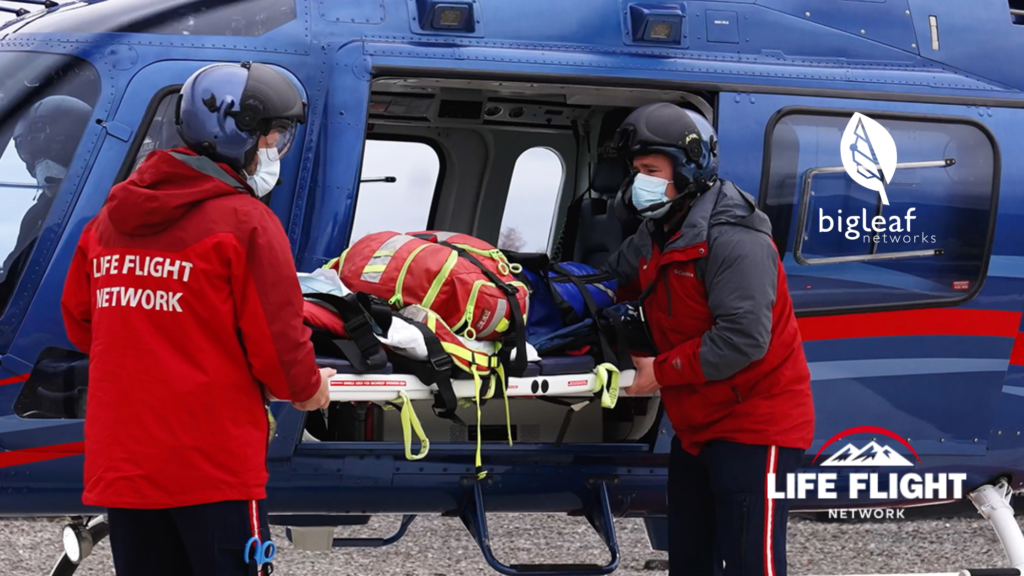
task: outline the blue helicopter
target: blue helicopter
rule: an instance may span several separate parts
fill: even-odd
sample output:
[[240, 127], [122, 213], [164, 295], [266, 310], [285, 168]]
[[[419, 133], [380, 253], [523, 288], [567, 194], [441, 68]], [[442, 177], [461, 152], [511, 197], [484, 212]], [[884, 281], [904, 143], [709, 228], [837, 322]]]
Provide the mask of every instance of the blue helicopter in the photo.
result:
[[[916, 475], [958, 473], [962, 493], [916, 495], [883, 472], [876, 488], [887, 506], [948, 503], [995, 482], [1012, 492], [1024, 488], [1024, 194], [1013, 193], [1013, 182], [1024, 181], [1024, 94], [1024, 0], [846, 0], [591, 0], [583, 3], [540, 0], [79, 0], [22, 0], [0, 7], [14, 17], [0, 27], [0, 266], [0, 516], [73, 517], [55, 574], [70, 574], [105, 532], [101, 511], [81, 505], [88, 360], [67, 341], [58, 302], [80, 230], [150, 150], [179, 146], [173, 120], [178, 89], [193, 72], [213, 62], [260, 61], [286, 72], [302, 90], [310, 112], [268, 202], [288, 232], [299, 272], [314, 272], [367, 231], [428, 229], [464, 232], [496, 244], [528, 243], [559, 258], [599, 265], [631, 231], [616, 196], [629, 171], [609, 146], [618, 123], [636, 106], [666, 100], [705, 114], [719, 131], [722, 175], [751, 193], [771, 219], [810, 363], [816, 409], [816, 441], [806, 455], [806, 471], [838, 470], [839, 498], [808, 497], [793, 506], [798, 511], [864, 504], [845, 495], [856, 471], [879, 472], [896, 451]], [[322, 548], [388, 545], [403, 536], [417, 514], [459, 515], [493, 568], [504, 574], [608, 574], [619, 564], [613, 517], [644, 517], [653, 548], [665, 549], [667, 455], [672, 432], [655, 397], [622, 397], [613, 411], [592, 403], [579, 410], [527, 396], [512, 398], [514, 444], [509, 447], [500, 402], [488, 403], [479, 430], [424, 415], [422, 421], [433, 441], [428, 459], [406, 460], [398, 415], [371, 403], [337, 401], [324, 413], [305, 415], [284, 402], [272, 404], [277, 427], [268, 455], [271, 522], [289, 527], [295, 543]], [[506, 566], [491, 553], [486, 519], [489, 512], [564, 513], [585, 516], [606, 544], [611, 559], [604, 565]], [[396, 534], [386, 539], [330, 538], [335, 526], [364, 524], [375, 514], [405, 514]], [[862, 167], [879, 186], [862, 186], [846, 168], [851, 138], [874, 142]], [[585, 359], [564, 358], [543, 368], [553, 378], [591, 371]], [[484, 442], [485, 481], [474, 480], [472, 461], [478, 434]], [[542, 156], [551, 179], [536, 183], [528, 159]], [[49, 162], [43, 174], [28, 159], [41, 153]]]

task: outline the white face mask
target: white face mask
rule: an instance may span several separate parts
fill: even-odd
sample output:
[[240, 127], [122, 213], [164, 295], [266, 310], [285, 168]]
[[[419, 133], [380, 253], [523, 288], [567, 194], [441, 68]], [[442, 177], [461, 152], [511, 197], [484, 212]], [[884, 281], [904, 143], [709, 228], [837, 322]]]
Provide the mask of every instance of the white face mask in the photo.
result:
[[[632, 201], [642, 217], [656, 219], [665, 215], [671, 207], [666, 192], [669, 181], [664, 179], [639, 173], [635, 176], [632, 188]], [[650, 211], [649, 209], [660, 204], [661, 206]]]
[[37, 182], [42, 189], [50, 188], [60, 183], [67, 176], [67, 169], [55, 162], [47, 159], [48, 160], [42, 160], [35, 165], [35, 175]]
[[258, 162], [256, 170], [253, 175], [247, 177], [247, 182], [253, 189], [257, 196], [261, 198], [272, 191], [276, 185], [279, 178], [280, 170], [280, 158], [276, 147], [269, 148], [260, 148], [258, 151]]

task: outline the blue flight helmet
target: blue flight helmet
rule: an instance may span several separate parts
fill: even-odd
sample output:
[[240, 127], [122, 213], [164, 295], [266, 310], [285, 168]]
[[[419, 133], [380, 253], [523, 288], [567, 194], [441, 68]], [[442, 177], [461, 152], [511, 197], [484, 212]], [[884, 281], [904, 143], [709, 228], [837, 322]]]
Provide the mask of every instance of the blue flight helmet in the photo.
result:
[[[616, 132], [613, 143], [621, 155], [629, 162], [639, 155], [662, 154], [671, 160], [673, 167], [673, 182], [678, 195], [669, 214], [675, 213], [684, 198], [690, 199], [710, 189], [718, 178], [719, 161], [717, 136], [713, 127], [701, 114], [670, 103], [662, 102], [642, 106], [633, 111], [623, 122]], [[632, 180], [636, 175], [635, 171], [624, 183], [619, 193], [626, 206], [635, 212], [631, 197]]]
[[253, 166], [261, 137], [268, 137], [276, 147], [278, 157], [283, 157], [293, 144], [298, 124], [306, 122], [306, 104], [296, 86], [283, 74], [264, 64], [244, 62], [240, 64], [215, 64], [202, 68], [191, 76], [181, 89], [176, 111], [175, 124], [183, 143], [196, 153], [228, 166], [241, 175], [248, 175], [247, 170]]
[[48, 160], [58, 165], [65, 171], [71, 164], [80, 139], [88, 124], [93, 112], [89, 105], [74, 97], [63, 95], [56, 95], [41, 99], [30, 107], [18, 122], [14, 130], [13, 138], [17, 152], [32, 177], [37, 178], [37, 169], [42, 162]]

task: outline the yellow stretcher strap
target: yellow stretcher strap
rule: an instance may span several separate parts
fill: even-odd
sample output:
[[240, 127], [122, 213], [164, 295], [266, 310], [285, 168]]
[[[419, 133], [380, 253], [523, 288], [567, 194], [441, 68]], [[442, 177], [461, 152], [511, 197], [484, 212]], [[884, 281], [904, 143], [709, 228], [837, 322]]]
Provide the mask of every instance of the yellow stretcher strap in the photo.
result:
[[504, 370], [504, 366], [499, 362], [496, 371], [497, 377], [500, 381], [502, 386], [507, 430], [509, 446], [513, 446], [509, 406], [509, 401], [507, 393], [507, 381]]
[[[401, 402], [400, 412], [406, 458], [409, 460], [418, 460], [423, 458], [429, 453], [429, 440], [426, 436], [417, 415], [416, 414], [411, 401], [405, 391], [399, 391], [400, 396], [396, 403]], [[415, 432], [421, 448], [417, 454], [412, 454], [412, 433]], [[384, 404], [384, 409], [396, 409], [392, 403]]]
[[475, 464], [478, 479], [483, 479], [487, 474], [482, 467], [482, 443], [481, 424], [482, 416], [480, 402], [481, 399], [480, 394], [482, 385], [482, 381], [475, 365], [471, 365], [470, 369], [474, 379], [475, 391], [476, 414], [477, 418], [476, 427], [477, 425]]
[[266, 408], [268, 419], [268, 446], [272, 441], [275, 436], [276, 436], [277, 424], [276, 420], [273, 415], [268, 405]]
[[609, 363], [605, 363], [595, 367], [595, 384], [593, 392], [596, 393], [601, 392], [601, 407], [610, 409], [615, 407], [619, 392], [619, 381], [620, 373], [617, 367]]

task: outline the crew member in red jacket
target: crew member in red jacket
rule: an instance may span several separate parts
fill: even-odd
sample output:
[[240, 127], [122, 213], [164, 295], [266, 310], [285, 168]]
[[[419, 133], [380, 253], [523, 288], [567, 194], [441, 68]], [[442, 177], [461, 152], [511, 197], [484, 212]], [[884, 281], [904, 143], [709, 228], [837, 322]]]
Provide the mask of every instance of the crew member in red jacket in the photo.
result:
[[182, 87], [177, 129], [188, 148], [152, 152], [126, 181], [114, 187], [99, 215], [86, 225], [71, 263], [61, 306], [69, 340], [90, 356], [89, 402], [85, 426], [84, 504], [107, 508], [115, 570], [121, 576], [183, 575], [225, 575], [266, 573], [270, 534], [264, 504], [268, 474], [266, 460], [270, 429], [266, 404], [269, 394], [308, 411], [329, 405], [327, 380], [335, 371], [317, 369], [309, 330], [302, 324], [302, 296], [287, 236], [273, 212], [258, 200], [264, 146], [274, 146], [274, 159], [286, 154], [305, 115], [305, 102], [289, 79], [269, 66], [214, 64], [195, 73]]
[[669, 488], [670, 575], [712, 576], [724, 561], [726, 576], [786, 576], [786, 541], [787, 501], [768, 499], [768, 474], [775, 474], [781, 489], [787, 473], [795, 472], [814, 436], [814, 414], [809, 373], [782, 266], [771, 236], [770, 221], [748, 194], [718, 176], [718, 142], [712, 126], [700, 115], [667, 102], [638, 107], [623, 123], [615, 138], [621, 152], [633, 163], [633, 182], [623, 189], [623, 201], [645, 219], [642, 226], [609, 260], [607, 268], [628, 291], [630, 283], [638, 290], [653, 343], [659, 355], [634, 359], [638, 372], [629, 394], [647, 394], [660, 390], [665, 409], [675, 431], [670, 457]]

